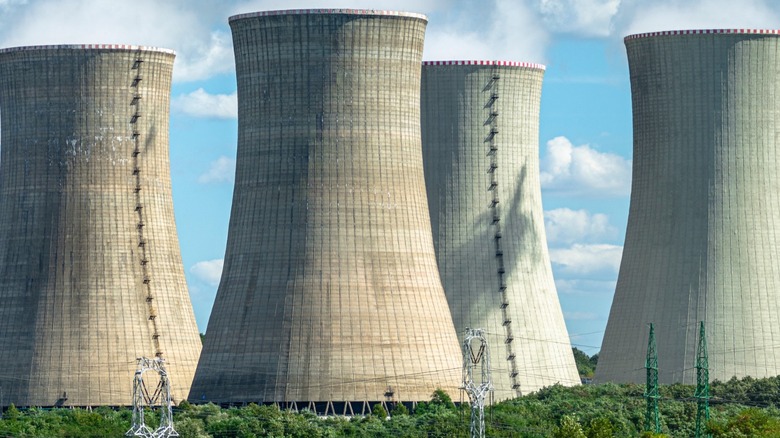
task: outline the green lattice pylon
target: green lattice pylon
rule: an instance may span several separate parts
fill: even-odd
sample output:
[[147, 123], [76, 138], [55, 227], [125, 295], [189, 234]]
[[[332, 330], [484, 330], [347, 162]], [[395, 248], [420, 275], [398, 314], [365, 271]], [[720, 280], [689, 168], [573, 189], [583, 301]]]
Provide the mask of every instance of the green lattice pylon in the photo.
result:
[[696, 366], [697, 384], [694, 396], [697, 400], [697, 412], [695, 438], [709, 437], [712, 435], [706, 434], [706, 423], [709, 418], [709, 382], [707, 346], [704, 321], [700, 321], [700, 325], [699, 340], [698, 344]]
[[659, 397], [658, 378], [658, 359], [657, 355], [654, 331], [654, 325], [650, 322], [650, 327], [645, 368], [646, 368], [646, 387], [644, 395], [646, 402], [645, 425], [645, 430], [659, 434], [660, 432], [660, 426], [658, 404]]

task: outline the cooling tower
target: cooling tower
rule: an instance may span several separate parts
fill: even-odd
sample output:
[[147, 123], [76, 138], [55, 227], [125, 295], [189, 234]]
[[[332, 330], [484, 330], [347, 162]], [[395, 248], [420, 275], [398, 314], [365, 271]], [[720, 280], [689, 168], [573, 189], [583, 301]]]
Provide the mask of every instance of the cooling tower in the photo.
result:
[[644, 382], [649, 323], [654, 323], [660, 382], [696, 384], [695, 358], [698, 322], [705, 321], [708, 345], [710, 378], [722, 380], [743, 376], [764, 377], [780, 374], [780, 332], [776, 328], [780, 315], [780, 178], [778, 99], [780, 92], [780, 46], [777, 31], [711, 30], [662, 32], [629, 36], [625, 39], [630, 67], [634, 125], [633, 180], [627, 232], [618, 281], [596, 373], [597, 381]]
[[438, 386], [455, 396], [461, 375], [461, 354], [436, 265], [422, 166], [419, 111], [421, 60], [426, 17], [415, 14], [379, 11], [333, 9], [262, 12], [231, 17], [237, 71], [239, 128], [236, 179], [224, 268], [190, 399], [223, 403], [256, 402], [311, 406], [321, 412], [347, 413], [365, 408], [365, 402], [429, 400]]
[[62, 406], [130, 405], [137, 356], [165, 358], [175, 400], [183, 400], [187, 396], [200, 350], [200, 341], [185, 281], [173, 215], [168, 150], [169, 96], [174, 54], [168, 50], [130, 46], [99, 45], [16, 47], [0, 50], [0, 108], [2, 115], [2, 157], [0, 168], [0, 352], [2, 405], [33, 406]]
[[544, 67], [536, 64], [482, 61], [432, 61], [424, 63], [422, 77], [421, 115], [424, 164], [435, 249], [440, 273], [456, 329], [462, 335], [466, 328], [483, 328], [487, 334], [492, 367], [491, 373], [496, 401], [511, 398], [557, 383], [572, 385], [580, 383], [552, 274], [544, 229], [539, 172], [539, 112]]

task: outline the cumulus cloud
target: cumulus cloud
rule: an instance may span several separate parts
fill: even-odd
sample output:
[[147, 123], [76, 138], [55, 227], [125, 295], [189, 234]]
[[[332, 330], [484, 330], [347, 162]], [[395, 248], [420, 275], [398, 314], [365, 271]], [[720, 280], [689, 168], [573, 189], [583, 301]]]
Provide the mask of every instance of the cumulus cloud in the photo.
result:
[[440, 23], [431, 21], [426, 37], [424, 57], [427, 60], [462, 60], [466, 59], [489, 60], [493, 59], [541, 62], [545, 62], [545, 50], [550, 40], [549, 33], [540, 22], [537, 11], [529, 3], [512, 0], [491, 0], [484, 2], [469, 3], [458, 8], [460, 15], [449, 17]]
[[28, 45], [73, 44], [130, 44], [170, 48], [177, 52], [174, 79], [182, 81], [197, 80], [233, 70], [232, 50], [229, 35], [224, 28], [216, 28], [226, 20], [220, 6], [207, 0], [172, 0], [161, 2], [154, 0], [117, 1], [107, 0], [39, 0], [32, 2], [6, 1], [3, 5], [3, 13], [0, 19], [0, 46], [6, 47]]
[[592, 242], [601, 239], [611, 239], [617, 236], [617, 229], [610, 225], [608, 216], [600, 213], [591, 214], [586, 209], [574, 210], [566, 208], [560, 208], [544, 212], [545, 228], [548, 242], [552, 244], [557, 243], [561, 243], [570, 244], [576, 242]]
[[538, 7], [547, 25], [557, 32], [572, 33], [587, 36], [604, 37], [610, 34], [612, 20], [618, 10], [621, 0], [538, 0]]
[[220, 281], [223, 268], [223, 259], [215, 259], [195, 263], [190, 269], [190, 272], [198, 279], [212, 286], [218, 286]]
[[555, 283], [557, 291], [562, 294], [579, 295], [590, 296], [595, 295], [612, 294], [616, 286], [616, 279], [600, 279], [578, 278], [570, 278], [566, 279], [556, 276]]
[[456, 1], [450, 0], [426, 0], [422, 1], [416, 0], [247, 0], [235, 2], [229, 8], [231, 15], [262, 10], [304, 9], [352, 8], [377, 9], [384, 9], [415, 12], [428, 14], [442, 8], [455, 6]]
[[667, 30], [716, 28], [776, 28], [780, 17], [780, 4], [773, 0], [744, 0], [740, 1], [726, 0], [655, 0], [651, 2], [644, 0], [623, 0], [614, 21], [616, 33], [620, 36], [637, 33]]
[[543, 189], [561, 194], [572, 195], [582, 195], [595, 197], [626, 196], [630, 193], [631, 173], [631, 160], [625, 158], [615, 154], [596, 151], [588, 145], [574, 146], [566, 137], [560, 136], [547, 142], [547, 151], [542, 161], [540, 178]]
[[581, 244], [577, 243], [567, 248], [554, 248], [550, 249], [550, 258], [552, 263], [559, 266], [564, 274], [580, 274], [578, 275], [601, 273], [607, 273], [614, 274], [618, 272], [619, 267], [622, 255], [622, 246], [607, 244]]
[[209, 94], [203, 88], [200, 88], [188, 94], [180, 95], [172, 99], [171, 106], [173, 110], [193, 117], [206, 118], [229, 119], [237, 118], [237, 93], [225, 94]]
[[233, 182], [235, 177], [236, 159], [224, 156], [220, 156], [219, 158], [211, 163], [209, 169], [198, 177], [197, 181], [202, 184], [228, 182]]

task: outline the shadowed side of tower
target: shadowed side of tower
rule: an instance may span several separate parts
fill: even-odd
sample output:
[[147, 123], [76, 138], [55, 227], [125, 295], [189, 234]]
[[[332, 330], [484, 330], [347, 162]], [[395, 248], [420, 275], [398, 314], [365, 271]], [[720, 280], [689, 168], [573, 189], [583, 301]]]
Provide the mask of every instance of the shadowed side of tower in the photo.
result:
[[553, 384], [576, 385], [579, 379], [552, 275], [543, 223], [538, 154], [539, 110], [544, 66], [533, 64], [495, 61], [432, 61], [424, 63], [422, 77], [421, 117], [425, 173], [435, 246], [440, 274], [458, 333], [462, 334], [466, 328], [482, 328], [486, 331], [491, 353], [491, 373], [497, 401], [512, 398]]
[[733, 376], [765, 377], [780, 374], [780, 332], [776, 328], [780, 313], [780, 191], [778, 143], [780, 139], [780, 37], [777, 31], [740, 30], [675, 31], [627, 36], [626, 41], [631, 77], [634, 126], [633, 182], [628, 225], [619, 277], [596, 373], [597, 381], [643, 382], [647, 325], [654, 322], [660, 383], [696, 383], [696, 343], [699, 321], [704, 321], [707, 328], [710, 379], [728, 380]]
[[454, 394], [460, 379], [460, 352], [436, 266], [424, 183], [419, 122], [420, 66], [426, 20], [422, 15], [382, 11], [314, 10], [265, 12], [235, 16], [230, 19], [236, 55], [239, 110], [239, 131], [236, 180], [224, 269], [190, 399], [220, 402], [344, 402], [428, 400], [436, 386]]
[[180, 400], [187, 396], [200, 350], [200, 342], [186, 286], [172, 208], [168, 147], [169, 96], [174, 55], [170, 51], [132, 46], [48, 46], [5, 49], [0, 52], [0, 106], [2, 110], [2, 152], [0, 190], [0, 328], [0, 348], [2, 405], [41, 406], [131, 405], [131, 387], [137, 356], [165, 357], [175, 399]]

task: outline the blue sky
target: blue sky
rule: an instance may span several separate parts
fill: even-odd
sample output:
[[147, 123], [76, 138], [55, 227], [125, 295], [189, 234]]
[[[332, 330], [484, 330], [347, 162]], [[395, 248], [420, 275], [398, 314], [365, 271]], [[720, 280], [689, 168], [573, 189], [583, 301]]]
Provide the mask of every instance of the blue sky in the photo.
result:
[[605, 328], [618, 271], [628, 211], [632, 148], [630, 85], [622, 38], [627, 34], [662, 30], [708, 28], [774, 28], [780, 20], [780, 6], [773, 0], [495, 0], [334, 0], [330, 1], [284, 0], [0, 0], [0, 47], [45, 44], [108, 43], [137, 44], [177, 50], [172, 98], [170, 142], [175, 211], [184, 265], [199, 328], [204, 332], [221, 273], [231, 204], [237, 133], [234, 66], [228, 17], [238, 13], [274, 9], [347, 7], [401, 10], [428, 14], [425, 60], [460, 59], [484, 59], [538, 62], [548, 65], [543, 87], [539, 146], [545, 221], [554, 275], [572, 343], [592, 355], [598, 351]]

